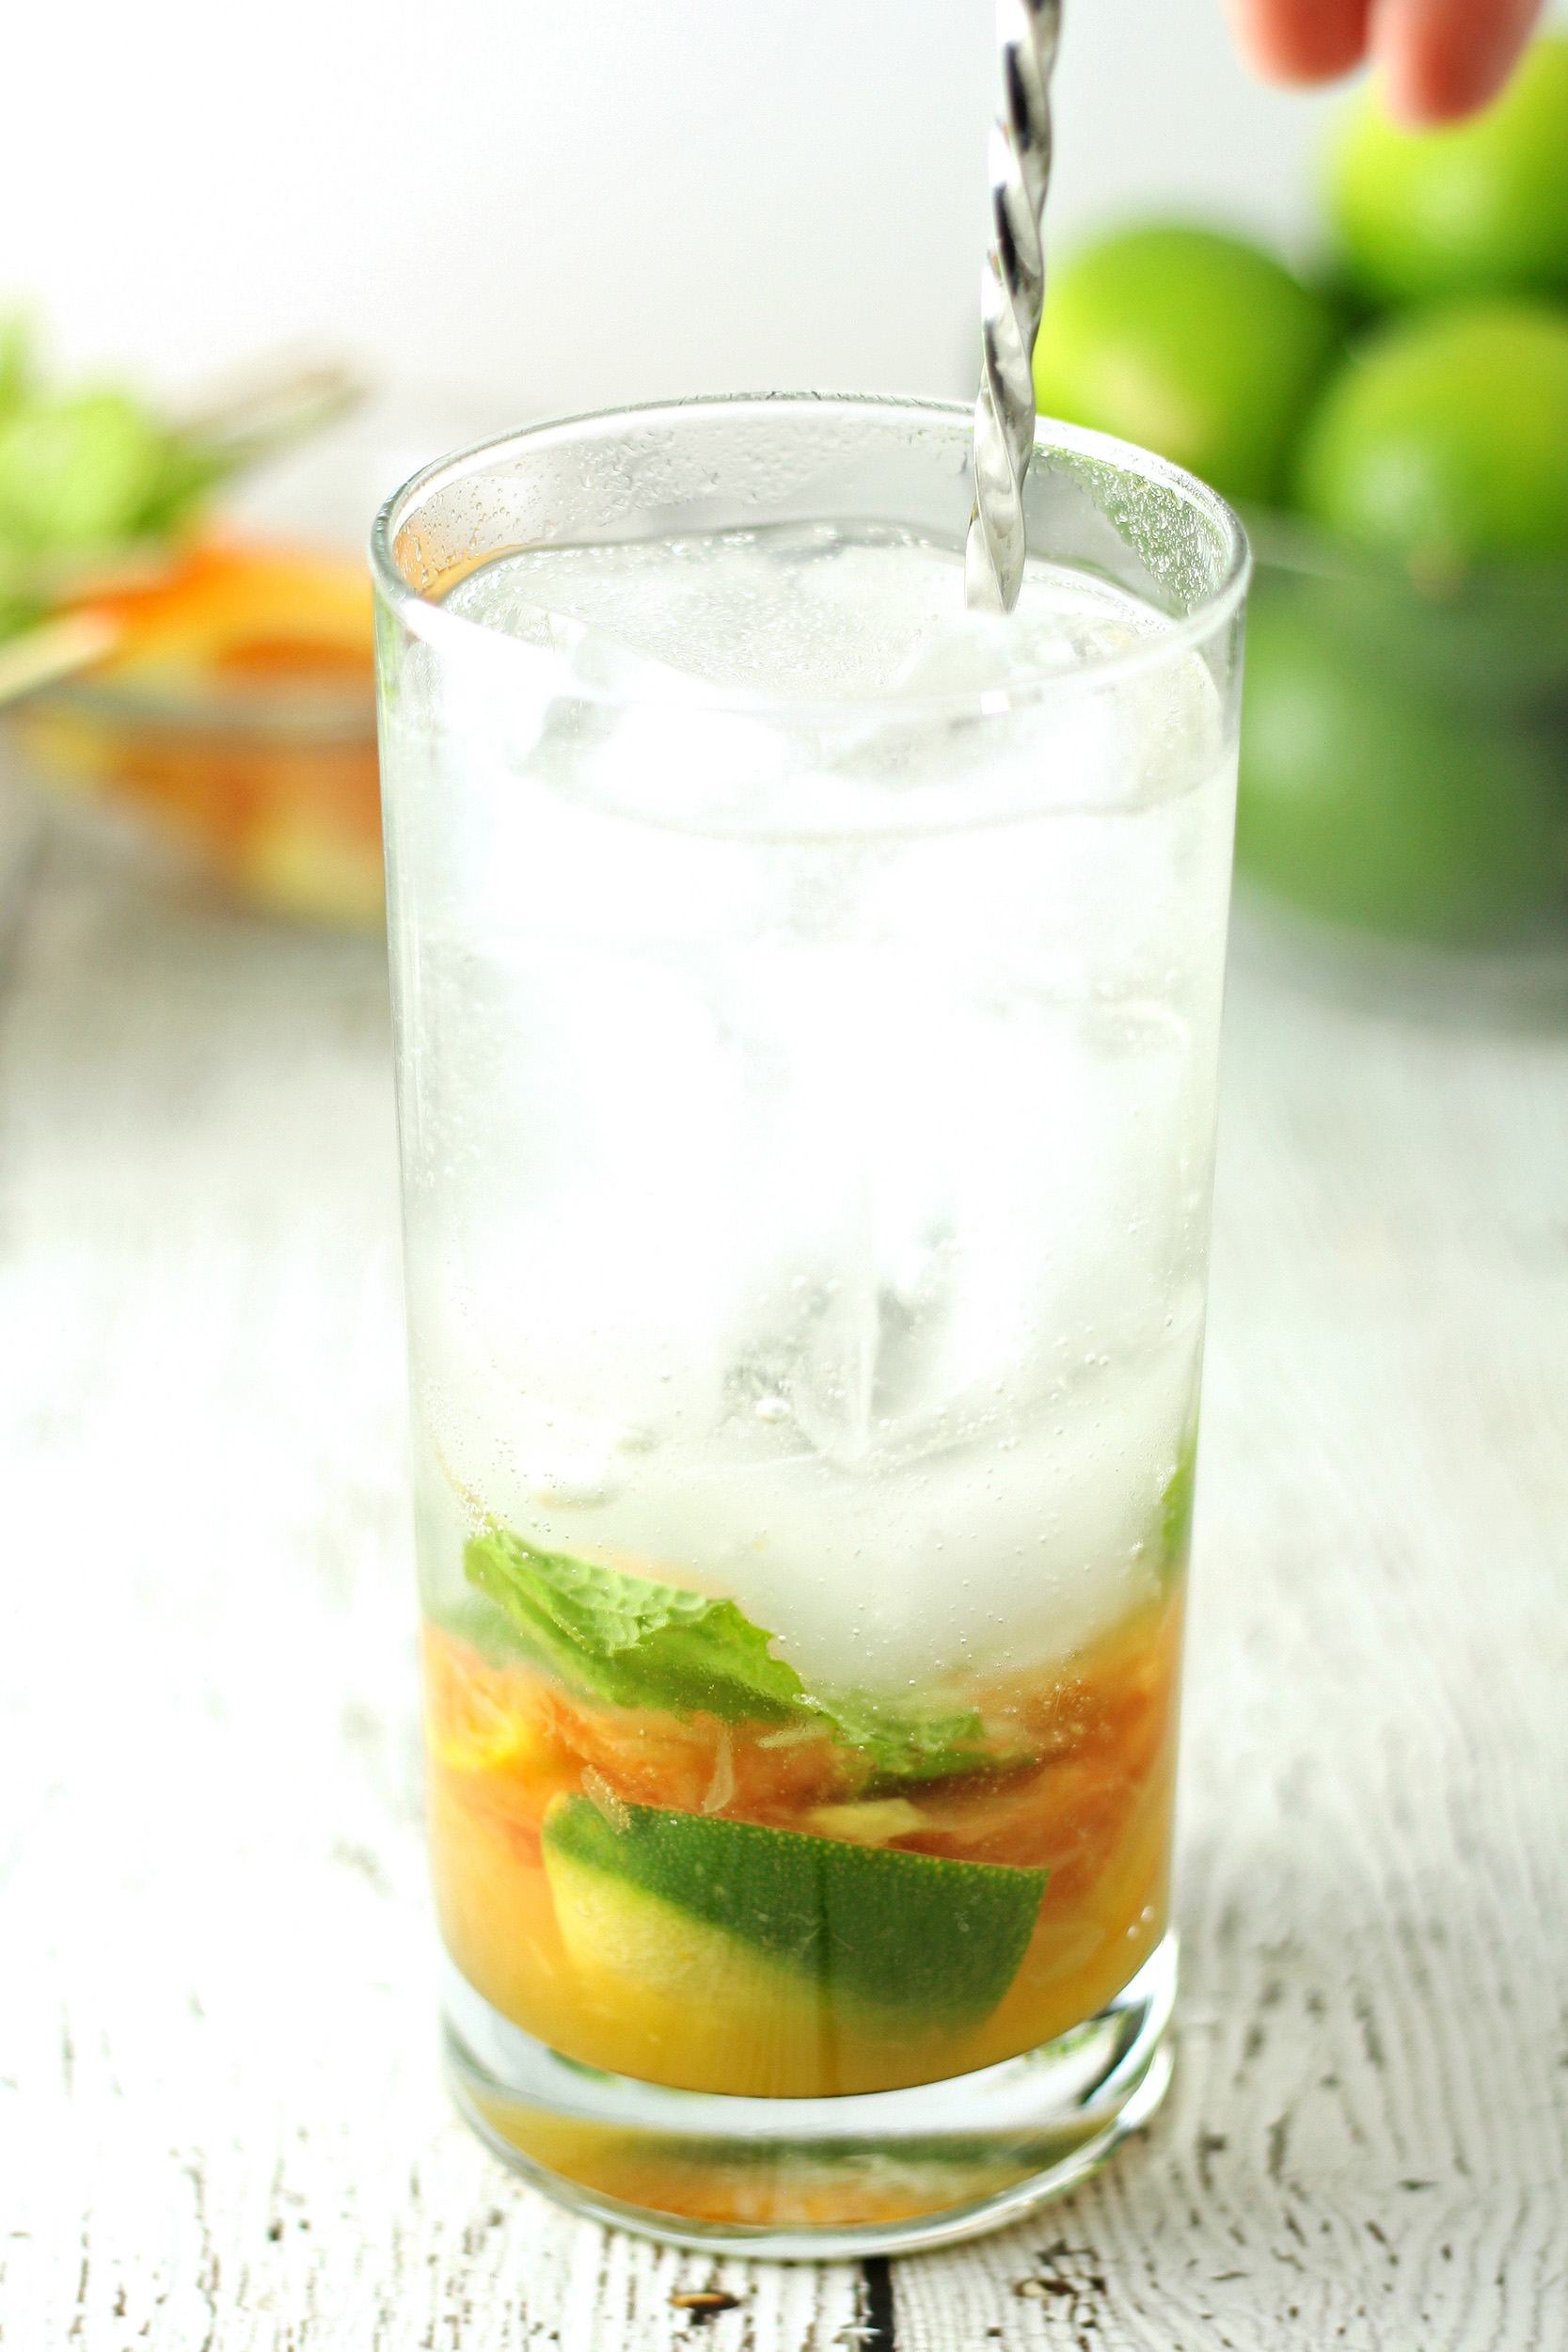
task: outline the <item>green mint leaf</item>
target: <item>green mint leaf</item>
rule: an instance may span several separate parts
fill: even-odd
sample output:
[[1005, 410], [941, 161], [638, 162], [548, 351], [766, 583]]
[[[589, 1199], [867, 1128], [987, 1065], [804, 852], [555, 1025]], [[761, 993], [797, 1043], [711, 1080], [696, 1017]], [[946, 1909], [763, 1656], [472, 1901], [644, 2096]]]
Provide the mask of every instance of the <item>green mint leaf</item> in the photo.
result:
[[1196, 1424], [1184, 1440], [1176, 1466], [1161, 1493], [1159, 1525], [1160, 1565], [1166, 1574], [1177, 1574], [1185, 1566], [1189, 1551], [1195, 1498], [1197, 1435]]
[[812, 1712], [799, 1675], [770, 1655], [771, 1634], [751, 1623], [735, 1604], [538, 1549], [506, 1530], [493, 1529], [468, 1542], [464, 1554], [467, 1577], [502, 1608], [530, 1653], [578, 1692], [623, 1708], [651, 1707], [680, 1715], [705, 1711], [729, 1721], [789, 1722]]
[[889, 1706], [861, 1692], [834, 1696], [826, 1703], [839, 1740], [857, 1751], [870, 1767], [872, 1792], [894, 1786], [945, 1779], [996, 1765], [998, 1758], [987, 1741], [983, 1721], [977, 1710]]
[[928, 1705], [893, 1705], [858, 1692], [819, 1699], [808, 1692], [796, 1670], [770, 1656], [771, 1634], [752, 1624], [735, 1603], [634, 1576], [531, 1545], [508, 1530], [493, 1527], [465, 1546], [467, 1579], [503, 1611], [513, 1639], [526, 1655], [577, 1692], [620, 1708], [650, 1708], [686, 1717], [703, 1711], [727, 1721], [815, 1725], [862, 1759], [872, 1792], [1027, 1761], [1024, 1751], [999, 1753], [976, 1710]]

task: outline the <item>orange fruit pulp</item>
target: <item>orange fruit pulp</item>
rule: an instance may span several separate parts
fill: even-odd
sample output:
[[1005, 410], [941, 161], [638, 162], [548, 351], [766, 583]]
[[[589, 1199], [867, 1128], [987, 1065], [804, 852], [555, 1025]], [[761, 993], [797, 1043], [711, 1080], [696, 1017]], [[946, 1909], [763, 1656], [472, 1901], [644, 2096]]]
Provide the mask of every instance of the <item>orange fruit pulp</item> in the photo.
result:
[[[527, 1664], [495, 1661], [433, 1624], [423, 1631], [423, 1674], [433, 1870], [442, 1931], [457, 1968], [492, 2006], [558, 2052], [595, 2067], [673, 2087], [763, 2096], [816, 2096], [883, 2090], [959, 2074], [1037, 2046], [1097, 2013], [1148, 1959], [1166, 1930], [1182, 1606], [1179, 1588], [1141, 1609], [1085, 1652], [1033, 1673], [993, 1679], [972, 1694], [989, 1724], [1007, 1724], [1026, 1762], [860, 1798], [844, 1751], [827, 1732], [619, 1708], [579, 1700]], [[681, 1999], [662, 1985], [582, 1966], [561, 1931], [543, 1849], [545, 1816], [553, 1800], [585, 1791], [603, 1805], [652, 1805], [965, 1861], [1049, 1869], [1044, 1900], [1022, 1963], [999, 2006], [977, 2023], [879, 2021], [861, 2010], [823, 2016], [830, 1996], [809, 1985], [790, 1998], [773, 1976], [739, 1971], [718, 2000]]]

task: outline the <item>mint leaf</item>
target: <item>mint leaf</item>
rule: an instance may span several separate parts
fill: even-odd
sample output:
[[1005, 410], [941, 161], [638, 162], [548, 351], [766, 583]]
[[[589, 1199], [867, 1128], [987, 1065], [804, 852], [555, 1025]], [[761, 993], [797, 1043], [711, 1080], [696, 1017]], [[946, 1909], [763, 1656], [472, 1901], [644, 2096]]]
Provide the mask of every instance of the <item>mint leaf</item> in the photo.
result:
[[492, 1529], [465, 1546], [467, 1577], [500, 1606], [532, 1656], [578, 1692], [623, 1708], [652, 1707], [684, 1716], [703, 1710], [729, 1721], [789, 1722], [814, 1712], [798, 1674], [768, 1653], [772, 1635], [750, 1623], [732, 1599], [718, 1599], [535, 1548], [507, 1530]]
[[717, 1599], [532, 1546], [505, 1528], [492, 1528], [466, 1544], [467, 1579], [499, 1607], [523, 1652], [578, 1693], [623, 1708], [651, 1708], [683, 1716], [705, 1711], [726, 1721], [815, 1725], [863, 1761], [872, 1791], [1026, 1761], [1024, 1752], [999, 1753], [976, 1710], [928, 1705], [890, 1705], [861, 1692], [814, 1697], [793, 1668], [770, 1656], [771, 1634], [752, 1624], [731, 1598]]
[[1185, 1438], [1176, 1466], [1161, 1494], [1159, 1526], [1160, 1565], [1166, 1574], [1176, 1574], [1185, 1565], [1190, 1546], [1195, 1496], [1197, 1433], [1196, 1425]]
[[861, 1692], [834, 1696], [826, 1704], [839, 1740], [863, 1756], [870, 1768], [872, 1791], [882, 1786], [944, 1779], [997, 1764], [998, 1757], [988, 1749], [983, 1722], [978, 1710], [889, 1707]]

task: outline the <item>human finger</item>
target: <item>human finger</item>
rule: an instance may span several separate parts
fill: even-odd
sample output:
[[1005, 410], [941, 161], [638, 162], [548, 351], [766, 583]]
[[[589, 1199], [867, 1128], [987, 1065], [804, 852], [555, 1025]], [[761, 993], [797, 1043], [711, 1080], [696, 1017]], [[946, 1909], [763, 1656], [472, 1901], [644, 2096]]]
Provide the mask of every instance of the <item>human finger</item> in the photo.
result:
[[1541, 0], [1375, 0], [1370, 29], [1370, 48], [1381, 70], [1386, 101], [1393, 114], [1412, 123], [1440, 122], [1466, 116], [1483, 105], [1500, 90], [1523, 51], [1540, 9]]
[[1371, 0], [1224, 0], [1240, 48], [1259, 72], [1273, 79], [1311, 82], [1333, 79], [1350, 71], [1366, 53]]

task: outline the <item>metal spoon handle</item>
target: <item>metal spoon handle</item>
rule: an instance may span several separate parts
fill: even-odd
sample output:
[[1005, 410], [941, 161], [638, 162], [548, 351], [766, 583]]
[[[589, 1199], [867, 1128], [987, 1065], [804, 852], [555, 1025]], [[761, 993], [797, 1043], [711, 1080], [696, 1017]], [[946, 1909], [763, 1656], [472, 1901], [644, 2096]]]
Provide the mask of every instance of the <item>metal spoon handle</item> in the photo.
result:
[[981, 274], [982, 378], [974, 413], [975, 501], [966, 544], [965, 586], [969, 610], [1010, 612], [1018, 600], [1026, 549], [1022, 485], [1032, 455], [1036, 413], [1031, 362], [1043, 306], [1044, 272], [1041, 223], [1051, 163], [1050, 80], [1059, 38], [1062, 0], [996, 0], [1004, 108], [990, 134], [988, 155], [995, 238]]

